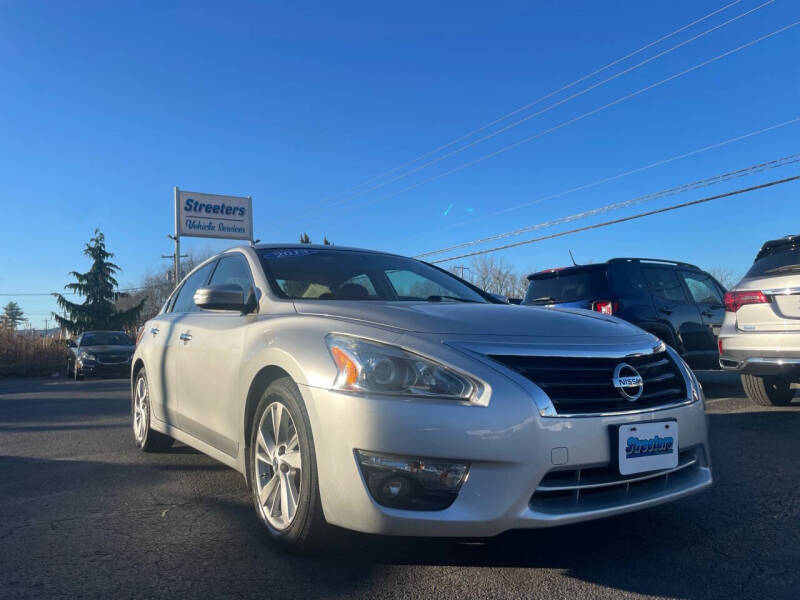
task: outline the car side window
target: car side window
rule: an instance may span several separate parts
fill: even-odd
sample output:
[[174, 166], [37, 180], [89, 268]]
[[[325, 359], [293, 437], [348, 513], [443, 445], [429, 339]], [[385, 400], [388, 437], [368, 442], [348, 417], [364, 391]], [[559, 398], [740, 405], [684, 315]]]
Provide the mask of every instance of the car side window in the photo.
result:
[[398, 297], [402, 299], [420, 299], [424, 300], [430, 296], [441, 295], [445, 296], [452, 295], [451, 291], [439, 285], [435, 282], [411, 271], [405, 270], [387, 270], [386, 275]]
[[357, 285], [366, 289], [369, 296], [372, 297], [376, 297], [377, 293], [373, 284], [369, 277], [365, 274], [361, 274], [352, 277], [342, 283], [339, 287], [340, 289], [347, 285]]
[[696, 303], [714, 304], [723, 305], [723, 299], [713, 281], [709, 275], [699, 273], [681, 272], [692, 297]]
[[643, 271], [648, 287], [653, 294], [666, 300], [678, 302], [684, 302], [689, 301], [685, 293], [677, 274], [676, 270], [658, 267], [644, 267]]
[[210, 285], [231, 284], [238, 284], [245, 293], [254, 286], [254, 284], [251, 272], [243, 257], [236, 255], [223, 256], [219, 261], [209, 283]]
[[212, 262], [205, 265], [196, 271], [186, 279], [178, 293], [171, 312], [183, 313], [200, 311], [201, 309], [194, 304], [194, 294], [198, 288], [203, 286], [206, 282], [215, 263]]

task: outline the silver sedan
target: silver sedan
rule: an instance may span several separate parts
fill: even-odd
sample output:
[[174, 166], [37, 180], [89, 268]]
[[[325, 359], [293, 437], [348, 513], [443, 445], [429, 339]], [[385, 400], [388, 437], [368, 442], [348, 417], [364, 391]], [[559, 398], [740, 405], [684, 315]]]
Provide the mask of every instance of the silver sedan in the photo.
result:
[[164, 451], [177, 439], [242, 472], [250, 488], [256, 513], [271, 537], [294, 550], [320, 544], [333, 525], [369, 533], [424, 536], [492, 536], [509, 529], [545, 527], [610, 516], [670, 501], [707, 488], [712, 483], [703, 396], [699, 382], [677, 354], [654, 337], [614, 317], [575, 309], [520, 308], [508, 305], [443, 270], [412, 259], [384, 253], [325, 246], [285, 245], [234, 248], [208, 260], [187, 275], [156, 317], [144, 326], [132, 363], [132, 417], [136, 443], [143, 451]]

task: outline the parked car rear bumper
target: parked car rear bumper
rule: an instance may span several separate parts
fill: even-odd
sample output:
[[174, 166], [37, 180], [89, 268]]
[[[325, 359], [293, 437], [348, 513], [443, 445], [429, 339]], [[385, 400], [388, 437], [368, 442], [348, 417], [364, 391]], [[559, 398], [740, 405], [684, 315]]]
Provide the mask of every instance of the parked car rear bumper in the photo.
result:
[[720, 358], [720, 366], [724, 369], [752, 375], [775, 375], [792, 373], [800, 370], [800, 333], [790, 332], [742, 332], [732, 327], [726, 325], [720, 335], [722, 350]]

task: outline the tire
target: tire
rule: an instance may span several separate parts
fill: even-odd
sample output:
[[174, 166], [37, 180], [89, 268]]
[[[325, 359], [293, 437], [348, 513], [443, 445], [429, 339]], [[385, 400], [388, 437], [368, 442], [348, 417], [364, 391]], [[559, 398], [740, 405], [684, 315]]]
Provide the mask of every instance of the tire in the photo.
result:
[[791, 387], [791, 380], [775, 376], [758, 376], [743, 374], [741, 380], [745, 393], [751, 400], [760, 405], [765, 406], [786, 406], [790, 404], [794, 395], [794, 391]]
[[[256, 514], [272, 540], [290, 552], [307, 553], [320, 549], [331, 533], [331, 527], [325, 522], [320, 499], [313, 435], [305, 406], [296, 384], [289, 377], [273, 381], [262, 394], [250, 427], [248, 464], [251, 493]], [[278, 434], [274, 427], [277, 414]], [[292, 496], [295, 512], [291, 512]], [[289, 508], [283, 509], [285, 500]]]
[[143, 367], [137, 374], [133, 389], [131, 401], [131, 416], [135, 442], [137, 447], [144, 452], [161, 452], [169, 449], [174, 444], [174, 439], [150, 428], [150, 406], [149, 389], [145, 370]]

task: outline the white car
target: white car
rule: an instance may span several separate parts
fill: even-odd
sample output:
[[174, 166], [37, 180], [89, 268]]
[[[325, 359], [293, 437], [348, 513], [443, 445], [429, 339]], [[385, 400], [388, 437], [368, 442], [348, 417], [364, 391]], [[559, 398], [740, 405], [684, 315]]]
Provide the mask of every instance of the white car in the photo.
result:
[[613, 515], [660, 504], [703, 490], [712, 483], [703, 395], [699, 383], [680, 357], [656, 338], [614, 317], [576, 309], [522, 309], [502, 303], [449, 273], [413, 259], [383, 253], [326, 246], [298, 245], [233, 248], [203, 263], [187, 276], [157, 316], [145, 325], [132, 362], [132, 414], [136, 444], [145, 451], [166, 450], [176, 438], [245, 474], [258, 516], [272, 537], [298, 550], [321, 542], [330, 525], [377, 534], [425, 536], [493, 536], [509, 529], [547, 527]]
[[735, 288], [725, 294], [726, 315], [718, 339], [721, 368], [739, 372], [744, 390], [751, 400], [764, 406], [786, 406], [792, 403], [795, 393], [793, 384], [800, 383], [800, 234], [766, 242], [759, 251], [752, 266]]

